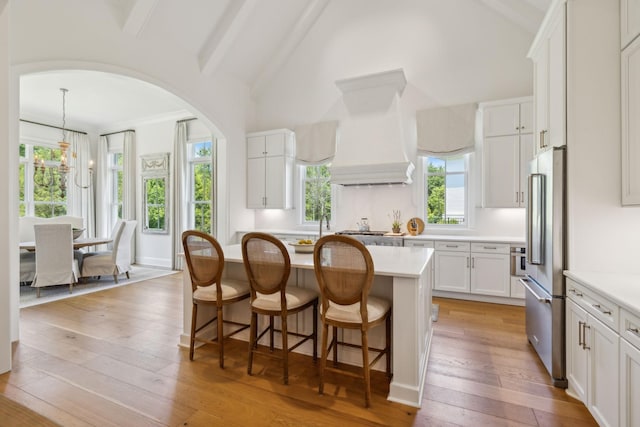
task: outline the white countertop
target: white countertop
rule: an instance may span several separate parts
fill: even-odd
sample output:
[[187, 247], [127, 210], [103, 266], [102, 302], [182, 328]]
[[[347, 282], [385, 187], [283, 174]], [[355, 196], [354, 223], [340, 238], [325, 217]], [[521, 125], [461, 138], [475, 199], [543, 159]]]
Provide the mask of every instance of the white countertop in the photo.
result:
[[[419, 240], [458, 241], [478, 242], [499, 243], [506, 243], [524, 245], [526, 241], [524, 237], [511, 236], [479, 235], [455, 235], [433, 234], [422, 234], [415, 236], [407, 234], [400, 236], [405, 239]], [[309, 235], [318, 236], [318, 230], [302, 230], [268, 229], [262, 229], [260, 230], [238, 230], [238, 232], [245, 233], [253, 231], [258, 231], [272, 234], [287, 235]], [[334, 234], [334, 230], [328, 231], [323, 229], [323, 234]]]
[[570, 278], [591, 289], [603, 295], [620, 306], [637, 315], [640, 315], [640, 274], [625, 274], [568, 270], [564, 272], [565, 276]]
[[[373, 259], [375, 274], [383, 276], [406, 277], [416, 278], [420, 276], [426, 267], [429, 260], [433, 254], [434, 250], [429, 248], [424, 248], [381, 246], [371, 246], [366, 248], [368, 249]], [[313, 253], [307, 254], [295, 253], [294, 248], [292, 246], [289, 251], [292, 268], [313, 269]], [[234, 262], [243, 263], [241, 245], [237, 244], [223, 247], [224, 254], [226, 262]]]

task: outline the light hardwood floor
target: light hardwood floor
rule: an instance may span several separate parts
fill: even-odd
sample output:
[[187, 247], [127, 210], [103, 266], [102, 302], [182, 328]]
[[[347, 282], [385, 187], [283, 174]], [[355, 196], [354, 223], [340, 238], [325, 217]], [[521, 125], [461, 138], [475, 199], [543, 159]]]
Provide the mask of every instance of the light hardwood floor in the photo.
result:
[[[422, 409], [417, 409], [386, 401], [388, 385], [382, 373], [374, 373], [372, 380], [372, 408], [364, 409], [362, 385], [358, 380], [328, 375], [324, 396], [319, 396], [317, 368], [309, 356], [294, 355], [291, 359], [289, 386], [281, 383], [282, 368], [277, 360], [255, 357], [253, 376], [246, 375], [247, 346], [245, 342], [233, 341], [226, 347], [225, 370], [219, 369], [216, 349], [211, 346], [197, 349], [195, 360], [190, 363], [187, 350], [176, 346], [182, 323], [181, 273], [21, 310], [21, 340], [14, 348], [14, 369], [0, 377], [0, 394], [63, 426], [271, 426], [275, 425], [316, 426], [356, 425], [433, 426], [569, 425], [573, 427], [596, 425], [584, 406], [550, 385], [549, 376], [525, 340], [523, 308], [499, 305], [440, 299], [440, 316], [435, 328]], [[0, 399], [0, 425], [51, 425], [25, 410], [13, 410]]]

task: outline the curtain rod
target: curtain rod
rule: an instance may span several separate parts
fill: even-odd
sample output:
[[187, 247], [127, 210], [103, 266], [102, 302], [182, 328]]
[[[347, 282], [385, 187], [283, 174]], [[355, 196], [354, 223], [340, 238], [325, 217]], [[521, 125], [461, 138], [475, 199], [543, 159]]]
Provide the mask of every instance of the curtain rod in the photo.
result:
[[40, 123], [33, 121], [23, 119], [19, 119], [19, 121], [23, 122], [42, 126], [63, 130], [69, 131], [82, 134], [87, 135], [87, 132], [79, 131], [67, 128], [62, 128], [57, 126], [46, 124]]
[[194, 117], [195, 118], [191, 118], [179, 120], [176, 122], [179, 122], [177, 123], [184, 122], [195, 120], [199, 120], [198, 119]]
[[116, 134], [120, 133], [129, 132], [135, 132], [135, 130], [131, 129], [126, 129], [128, 130], [117, 131], [109, 133], [98, 135], [101, 136], [107, 136]]

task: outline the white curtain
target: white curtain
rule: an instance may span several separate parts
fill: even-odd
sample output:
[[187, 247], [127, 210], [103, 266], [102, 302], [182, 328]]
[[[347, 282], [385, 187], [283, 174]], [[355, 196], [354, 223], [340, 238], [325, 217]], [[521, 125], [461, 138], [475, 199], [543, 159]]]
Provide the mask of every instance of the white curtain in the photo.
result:
[[186, 121], [180, 121], [176, 123], [174, 135], [174, 190], [173, 229], [173, 270], [181, 270], [183, 267], [182, 257], [178, 255], [184, 252], [181, 238], [182, 232], [186, 230], [188, 225], [188, 207], [186, 198], [188, 189], [187, 187], [188, 179], [187, 174], [188, 170], [187, 153], [187, 146], [188, 138]]
[[[136, 220], [136, 214], [136, 165], [135, 132], [129, 130], [123, 132], [124, 139], [123, 146], [123, 203], [122, 212], [123, 220]], [[131, 254], [131, 262], [135, 264], [135, 233], [132, 239]]]
[[71, 153], [75, 153], [75, 159], [71, 156], [70, 161], [73, 167], [68, 174], [67, 184], [68, 194], [71, 204], [71, 214], [75, 216], [81, 216], [84, 220], [84, 226], [86, 229], [86, 235], [91, 237], [95, 236], [95, 212], [94, 189], [91, 181], [92, 177], [89, 171], [91, 153], [88, 135], [72, 131], [68, 131], [67, 136], [67, 140], [70, 144]]
[[296, 161], [301, 164], [312, 165], [326, 164], [334, 158], [336, 150], [336, 145], [338, 121], [325, 121], [296, 127], [294, 131], [296, 139]]
[[475, 103], [435, 108], [416, 112], [418, 154], [425, 156], [448, 156], [472, 152], [475, 148], [475, 124], [477, 105]]
[[96, 223], [96, 227], [95, 232], [97, 237], [105, 237], [110, 235], [111, 223], [110, 194], [108, 190], [110, 188], [109, 175], [109, 167], [108, 136], [100, 136], [98, 143], [97, 156], [95, 172], [95, 183], [98, 196], [95, 201]]

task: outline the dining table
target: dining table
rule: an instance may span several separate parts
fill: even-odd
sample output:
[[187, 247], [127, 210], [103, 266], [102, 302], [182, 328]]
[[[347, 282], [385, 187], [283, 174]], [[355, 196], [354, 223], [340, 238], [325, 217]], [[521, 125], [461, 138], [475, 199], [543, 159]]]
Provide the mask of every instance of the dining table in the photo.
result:
[[[78, 249], [86, 247], [109, 243], [112, 242], [112, 239], [108, 237], [90, 237], [88, 238], [78, 238], [73, 240], [73, 245], [74, 249]], [[37, 249], [35, 241], [20, 242], [19, 248], [30, 251], [34, 251]]]

